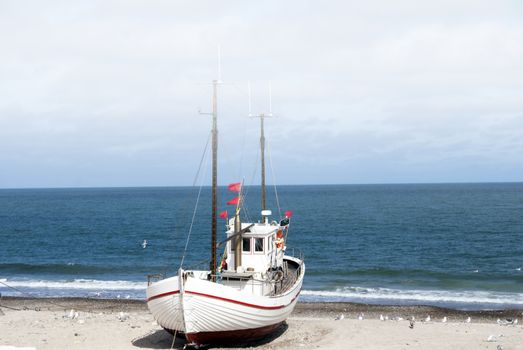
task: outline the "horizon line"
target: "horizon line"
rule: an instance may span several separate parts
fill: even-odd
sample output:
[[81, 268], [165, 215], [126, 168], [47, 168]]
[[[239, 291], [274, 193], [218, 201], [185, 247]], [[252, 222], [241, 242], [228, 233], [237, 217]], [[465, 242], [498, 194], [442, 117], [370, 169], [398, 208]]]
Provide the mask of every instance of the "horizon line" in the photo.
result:
[[[313, 184], [309, 183], [305, 184], [284, 184], [276, 185], [277, 187], [284, 186], [361, 186], [384, 185], [443, 185], [466, 184], [514, 184], [523, 183], [523, 181], [474, 181], [470, 182], [466, 181], [453, 181], [451, 182], [394, 182], [386, 183], [388, 182], [365, 183], [321, 183]], [[127, 186], [123, 185], [121, 186], [115, 185], [117, 186], [52, 186], [46, 187], [42, 186], [14, 187], [0, 187], [0, 190], [30, 190], [71, 189], [108, 189], [153, 188], [186, 188], [197, 187], [199, 186], [187, 185], [137, 185]], [[261, 187], [257, 184], [255, 185], [244, 185], [247, 187]], [[229, 184], [221, 184], [217, 187], [225, 187]], [[207, 188], [212, 186], [211, 185], [205, 185], [201, 187]], [[270, 186], [274, 186], [272, 183]]]

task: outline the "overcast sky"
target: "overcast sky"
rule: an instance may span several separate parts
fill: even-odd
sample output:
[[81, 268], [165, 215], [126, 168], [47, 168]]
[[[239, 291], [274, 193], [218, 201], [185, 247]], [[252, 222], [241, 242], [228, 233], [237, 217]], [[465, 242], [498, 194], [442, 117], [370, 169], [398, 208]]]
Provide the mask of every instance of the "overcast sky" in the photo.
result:
[[210, 116], [199, 115], [197, 110], [210, 111], [211, 80], [217, 78], [218, 44], [221, 48], [222, 78], [219, 95], [220, 161], [219, 183], [233, 182], [243, 176], [250, 183], [257, 160], [258, 120], [248, 118], [247, 81], [252, 81], [252, 113], [268, 112], [268, 84], [272, 82], [272, 109], [276, 117], [266, 121], [268, 140], [276, 184], [303, 184], [523, 181], [523, 1], [385, 1], [129, 1], [48, 1], [0, 0], [0, 188], [25, 187], [128, 186], [192, 185], [211, 126]]

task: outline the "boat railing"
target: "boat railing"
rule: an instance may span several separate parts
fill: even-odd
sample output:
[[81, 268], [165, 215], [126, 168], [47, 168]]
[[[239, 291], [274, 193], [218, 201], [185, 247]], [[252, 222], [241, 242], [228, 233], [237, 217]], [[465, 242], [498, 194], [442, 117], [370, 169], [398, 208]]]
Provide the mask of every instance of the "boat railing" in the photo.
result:
[[300, 260], [300, 267], [304, 260], [304, 255], [301, 249], [292, 247], [287, 247], [286, 245], [285, 251], [285, 255], [291, 257], [295, 258]]
[[162, 273], [158, 274], [148, 274], [147, 276], [148, 286], [152, 284], [165, 278], [164, 274], [160, 274]]

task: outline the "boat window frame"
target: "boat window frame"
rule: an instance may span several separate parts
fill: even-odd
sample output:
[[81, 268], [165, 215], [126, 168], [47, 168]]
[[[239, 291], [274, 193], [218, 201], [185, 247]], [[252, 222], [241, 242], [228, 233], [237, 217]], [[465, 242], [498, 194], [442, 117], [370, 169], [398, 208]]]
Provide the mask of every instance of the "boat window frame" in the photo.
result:
[[[263, 237], [253, 237], [253, 253], [256, 254], [264, 254], [265, 252], [265, 238]], [[256, 244], [257, 240], [261, 240], [261, 250], [256, 250], [257, 246]]]
[[[242, 254], [247, 253], [252, 254], [253, 250], [252, 249], [252, 237], [242, 237]], [[245, 250], [245, 241], [248, 240], [249, 240], [248, 246], [249, 250]]]

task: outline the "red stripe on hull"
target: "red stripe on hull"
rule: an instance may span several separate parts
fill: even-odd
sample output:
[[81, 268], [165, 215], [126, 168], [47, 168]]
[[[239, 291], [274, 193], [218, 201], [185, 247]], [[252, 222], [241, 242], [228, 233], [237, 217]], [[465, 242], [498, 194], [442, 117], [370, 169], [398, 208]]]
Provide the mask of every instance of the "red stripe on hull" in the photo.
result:
[[286, 305], [271, 306], [267, 306], [252, 304], [236, 300], [220, 297], [213, 295], [191, 291], [186, 291], [186, 293], [191, 294], [212, 298], [237, 304], [238, 304], [250, 307], [262, 309], [277, 309], [284, 308]]
[[201, 346], [201, 345], [237, 342], [248, 342], [258, 340], [275, 331], [284, 322], [281, 322], [276, 324], [259, 328], [227, 331], [206, 332], [190, 333], [185, 334], [186, 339], [189, 344]]
[[284, 308], [293, 303], [299, 295], [301, 291], [302, 290], [298, 291], [297, 295], [292, 299], [290, 303], [286, 305], [268, 306], [267, 306], [252, 304], [236, 300], [220, 297], [203, 293], [196, 292], [192, 291], [187, 291], [186, 289], [185, 293], [203, 296], [229, 302], [246, 306], [254, 308], [272, 310]]
[[147, 303], [148, 302], [152, 300], [166, 296], [173, 295], [180, 293], [179, 289], [174, 291], [172, 291], [156, 295], [151, 297], [147, 299]]

